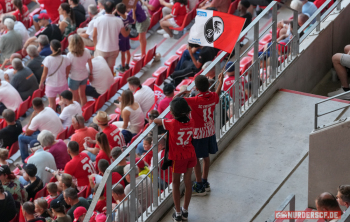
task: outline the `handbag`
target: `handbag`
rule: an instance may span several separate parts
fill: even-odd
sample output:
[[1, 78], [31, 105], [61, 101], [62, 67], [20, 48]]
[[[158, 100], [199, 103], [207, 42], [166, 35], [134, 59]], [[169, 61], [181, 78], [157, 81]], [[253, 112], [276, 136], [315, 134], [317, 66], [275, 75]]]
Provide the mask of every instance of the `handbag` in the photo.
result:
[[58, 67], [54, 72], [47, 76], [47, 77], [51, 77], [52, 76], [58, 71], [61, 66], [63, 62], [63, 56], [60, 57], [62, 57], [60, 65]]

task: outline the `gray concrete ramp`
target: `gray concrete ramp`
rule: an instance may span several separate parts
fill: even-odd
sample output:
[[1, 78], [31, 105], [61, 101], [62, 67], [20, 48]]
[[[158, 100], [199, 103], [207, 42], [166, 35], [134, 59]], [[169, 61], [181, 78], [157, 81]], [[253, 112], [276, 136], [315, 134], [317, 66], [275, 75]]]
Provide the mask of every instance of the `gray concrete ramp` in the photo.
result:
[[[322, 98], [290, 91], [279, 91], [273, 97], [212, 164], [209, 174], [209, 180], [212, 191], [205, 197], [192, 197], [189, 209], [189, 222], [218, 221], [235, 221], [246, 222], [250, 221], [293, 169], [298, 164], [308, 151], [309, 143], [309, 135], [314, 126], [314, 104], [322, 99]], [[321, 106], [319, 112], [323, 112], [344, 106], [344, 102], [332, 101], [325, 106]], [[336, 112], [321, 119], [322, 124], [333, 121], [341, 112]], [[282, 202], [278, 202], [275, 207], [268, 206], [273, 209], [270, 213], [262, 211], [266, 218], [258, 217], [260, 221], [265, 221]], [[170, 210], [161, 221], [171, 221], [172, 210]], [[297, 210], [305, 210], [307, 203], [297, 205]], [[283, 194], [279, 193], [282, 200], [291, 193]]]

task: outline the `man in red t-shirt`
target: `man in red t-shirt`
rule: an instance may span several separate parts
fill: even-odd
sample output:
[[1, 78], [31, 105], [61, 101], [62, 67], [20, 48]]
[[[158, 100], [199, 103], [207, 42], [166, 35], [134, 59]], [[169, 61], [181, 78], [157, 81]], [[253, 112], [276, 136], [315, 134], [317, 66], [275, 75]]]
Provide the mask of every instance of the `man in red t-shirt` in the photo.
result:
[[[197, 96], [190, 98], [185, 98], [192, 110], [191, 115], [193, 119], [195, 124], [193, 138], [193, 145], [195, 149], [197, 158], [197, 163], [195, 170], [196, 182], [193, 187], [193, 191], [192, 195], [203, 195], [204, 192], [210, 192], [210, 185], [207, 180], [209, 169], [210, 161], [209, 154], [214, 154], [218, 151], [215, 133], [214, 113], [216, 104], [219, 102], [219, 97], [223, 83], [223, 74], [221, 73], [218, 78], [219, 82], [216, 92], [209, 92], [209, 81], [204, 75], [200, 75], [195, 78], [195, 86], [199, 93]], [[199, 162], [199, 158], [203, 158], [203, 173], [201, 176], [201, 167]], [[176, 95], [178, 97], [187, 92], [183, 92]]]
[[67, 163], [63, 172], [69, 174], [77, 179], [77, 185], [78, 189], [84, 186], [88, 186], [89, 184], [89, 180], [88, 176], [94, 173], [95, 173], [95, 168], [92, 162], [87, 154], [83, 153], [79, 153], [79, 145], [78, 143], [74, 141], [70, 141], [68, 144], [68, 152], [72, 159]]
[[79, 152], [82, 152], [84, 149], [85, 138], [87, 138], [87, 137], [93, 140], [95, 140], [96, 134], [99, 132], [94, 129], [95, 128], [89, 127], [85, 127], [84, 122], [85, 122], [84, 117], [80, 115], [77, 115], [72, 117], [72, 125], [75, 130], [75, 133], [72, 135], [71, 140], [72, 141], [76, 141], [79, 145]]
[[[162, 100], [160, 102], [158, 106], [158, 111], [160, 115], [167, 107], [168, 107], [174, 96], [174, 92], [175, 88], [173, 84], [166, 84], [163, 88], [163, 92], [166, 97]], [[173, 117], [170, 112], [164, 117], [168, 119], [173, 119]]]

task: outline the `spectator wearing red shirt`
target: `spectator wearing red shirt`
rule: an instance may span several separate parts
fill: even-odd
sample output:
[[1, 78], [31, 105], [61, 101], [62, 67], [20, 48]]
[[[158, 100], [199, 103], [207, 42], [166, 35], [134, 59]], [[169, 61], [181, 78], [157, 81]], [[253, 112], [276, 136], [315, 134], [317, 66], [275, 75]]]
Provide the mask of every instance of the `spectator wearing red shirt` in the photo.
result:
[[[194, 120], [189, 118], [191, 110], [190, 107], [184, 98], [175, 98], [170, 105], [170, 110], [175, 119], [169, 120], [155, 118], [154, 123], [158, 125], [163, 125], [165, 129], [169, 131], [168, 138], [169, 148], [168, 159], [172, 160], [173, 174], [173, 196], [175, 207], [175, 211], [173, 215], [174, 221], [182, 221], [182, 218], [188, 218], [188, 207], [190, 202], [192, 191], [192, 186], [191, 177], [192, 169], [196, 166], [197, 162], [195, 150], [192, 144], [192, 136], [194, 133]], [[185, 198], [183, 207], [180, 209], [180, 177], [184, 172], [185, 192]]]
[[[152, 137], [146, 137], [143, 141], [143, 147], [146, 152], [148, 152], [148, 150], [152, 148]], [[153, 156], [153, 152], [152, 150], [147, 154], [145, 155], [143, 159], [149, 166], [151, 165], [151, 161]]]
[[[163, 92], [166, 97], [162, 100], [161, 101], [158, 106], [158, 111], [160, 114], [168, 107], [174, 96], [175, 85], [174, 87], [174, 85], [170, 83], [171, 84], [166, 84], [163, 88]], [[168, 119], [173, 119], [173, 117], [170, 112], [164, 117]]]
[[[84, 146], [85, 138], [87, 137], [91, 139], [95, 139], [96, 135], [98, 132], [98, 131], [91, 127], [85, 127], [84, 122], [85, 122], [84, 117], [80, 115], [77, 115], [72, 117], [72, 125], [75, 130], [75, 133], [72, 135], [71, 140], [72, 141], [76, 141], [79, 145], [79, 152], [81, 152], [84, 150]], [[95, 161], [95, 159], [93, 159], [89, 156], [92, 161]], [[95, 156], [97, 154], [96, 152]]]
[[12, 14], [16, 17], [16, 20], [21, 22], [27, 27], [29, 24], [29, 11], [27, 7], [28, 6], [23, 5], [22, 0], [13, 0], [14, 7], [16, 8], [16, 12], [15, 10]]
[[[95, 207], [94, 211], [96, 211], [100, 213], [102, 213], [103, 212], [103, 208], [106, 207], [106, 197], [104, 196], [105, 190], [105, 188], [103, 188], [102, 192]], [[94, 197], [97, 190], [99, 186], [99, 184], [96, 184], [94, 188], [94, 190], [93, 197]]]
[[[193, 137], [193, 144], [195, 148], [197, 159], [197, 164], [195, 168], [196, 182], [193, 188], [193, 195], [204, 195], [202, 194], [210, 191], [210, 185], [207, 180], [208, 176], [209, 168], [210, 163], [209, 154], [214, 154], [218, 151], [215, 133], [214, 116], [215, 105], [219, 102], [219, 95], [220, 95], [223, 83], [223, 74], [218, 75], [219, 85], [216, 92], [209, 92], [209, 81], [204, 75], [200, 75], [195, 78], [195, 85], [196, 89], [200, 92], [197, 96], [190, 98], [185, 98], [185, 99], [191, 107], [192, 110], [191, 115], [195, 123], [195, 127]], [[199, 158], [203, 158], [203, 173], [201, 176], [201, 167], [199, 162]], [[180, 96], [184, 94], [183, 92], [176, 95], [176, 97]]]
[[164, 32], [157, 32], [163, 35], [164, 38], [172, 38], [173, 36], [172, 30], [169, 27], [177, 28], [181, 26], [188, 11], [188, 7], [187, 0], [174, 0], [175, 4], [173, 5], [171, 14], [166, 16], [160, 21], [160, 25]]
[[89, 185], [89, 181], [88, 176], [94, 173], [95, 173], [95, 169], [94, 165], [87, 154], [85, 153], [79, 153], [79, 145], [78, 143], [74, 141], [70, 141], [68, 144], [68, 152], [72, 159], [66, 165], [64, 171], [64, 173], [69, 174], [77, 179], [77, 185], [78, 189], [81, 187]]
[[96, 134], [96, 143], [100, 148], [100, 150], [96, 158], [95, 164], [96, 172], [99, 172], [98, 164], [101, 159], [103, 159], [107, 160], [110, 165], [110, 155], [111, 151], [106, 134], [102, 132], [100, 132]]

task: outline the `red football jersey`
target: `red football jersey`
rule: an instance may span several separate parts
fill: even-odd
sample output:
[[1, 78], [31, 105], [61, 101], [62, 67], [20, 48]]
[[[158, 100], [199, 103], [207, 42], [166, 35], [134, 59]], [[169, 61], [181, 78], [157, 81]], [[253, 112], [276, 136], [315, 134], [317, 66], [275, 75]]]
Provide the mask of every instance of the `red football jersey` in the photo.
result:
[[190, 119], [190, 121], [186, 123], [182, 123], [174, 119], [168, 120], [163, 119], [163, 123], [164, 129], [168, 130], [169, 132], [169, 152], [168, 159], [173, 160], [178, 160], [187, 159], [192, 157], [196, 157], [195, 151], [193, 146], [192, 143], [192, 139], [194, 127], [194, 123], [193, 119]]
[[121, 132], [118, 127], [112, 124], [111, 123], [108, 127], [103, 130], [103, 131], [107, 136], [109, 144], [112, 148], [117, 147], [122, 147], [126, 145], [123, 134]]
[[193, 139], [199, 139], [206, 138], [214, 135], [215, 133], [214, 116], [215, 106], [219, 101], [219, 96], [214, 92], [207, 92], [203, 93], [199, 93], [197, 96], [190, 98], [185, 98], [188, 104], [192, 110], [191, 115], [194, 121], [195, 125]]
[[[229, 95], [231, 96], [232, 99], [234, 97], [235, 89], [234, 87], [230, 87], [234, 84], [235, 80], [235, 76], [230, 76], [224, 79], [223, 87], [223, 91], [231, 90], [229, 91]], [[244, 91], [243, 90], [245, 82], [245, 79], [243, 75], [241, 78], [241, 86], [239, 88], [241, 100], [241, 105], [244, 105], [245, 101], [247, 101], [248, 97], [246, 96]]]
[[97, 173], [99, 173], [99, 171], [98, 164], [99, 160], [104, 159], [108, 161], [110, 165], [111, 161], [110, 157], [104, 152], [104, 151], [100, 149], [100, 150], [96, 157], [95, 164], [95, 168]]
[[80, 154], [76, 156], [66, 164], [64, 171], [64, 173], [65, 173], [69, 174], [77, 179], [77, 186], [80, 187], [84, 186], [89, 185], [89, 180], [88, 176], [94, 173], [96, 173], [94, 165], [87, 154], [85, 153], [80, 153]]
[[29, 11], [27, 7], [28, 6], [23, 5], [22, 11], [23, 11], [22, 15], [18, 9], [14, 12], [13, 13], [13, 14], [16, 18], [16, 20], [22, 22], [23, 24], [27, 24], [27, 23], [29, 20]]
[[4, 13], [10, 12], [16, 10], [13, 4], [12, 5], [12, 0], [0, 0], [0, 3], [2, 7]]

